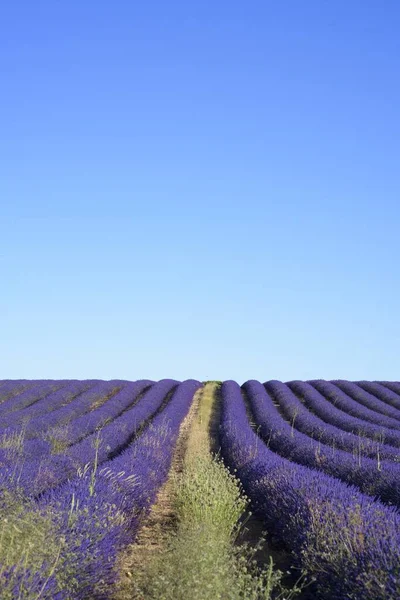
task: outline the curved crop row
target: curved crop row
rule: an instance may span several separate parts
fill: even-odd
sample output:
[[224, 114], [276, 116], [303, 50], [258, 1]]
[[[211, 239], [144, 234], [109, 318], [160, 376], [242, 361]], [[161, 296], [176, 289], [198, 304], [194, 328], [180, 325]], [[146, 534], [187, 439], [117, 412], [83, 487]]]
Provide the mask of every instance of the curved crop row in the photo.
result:
[[[46, 414], [34, 417], [29, 421], [23, 424], [23, 433], [25, 439], [33, 438], [43, 436], [48, 430], [65, 425], [75, 418], [92, 410], [97, 406], [100, 406], [124, 388], [127, 382], [120, 380], [112, 380], [110, 381], [99, 381], [92, 387], [81, 394], [72, 402], [57, 408], [53, 411]], [[18, 434], [21, 430], [21, 426], [6, 427], [1, 433], [8, 435]]]
[[166, 397], [177, 385], [176, 380], [161, 380], [152, 387], [140, 400], [136, 405], [97, 432], [90, 435], [80, 442], [66, 449], [62, 455], [53, 455], [24, 462], [16, 465], [6, 464], [7, 471], [12, 479], [17, 482], [27, 495], [37, 496], [49, 489], [57, 487], [65, 481], [76, 476], [78, 470], [95, 463], [99, 465], [122, 450], [132, 442], [133, 438], [148, 420], [158, 411]]
[[20, 409], [15, 412], [11, 412], [1, 417], [0, 424], [0, 436], [7, 428], [17, 427], [30, 421], [35, 417], [47, 415], [61, 406], [66, 405], [74, 400], [81, 394], [98, 383], [96, 380], [88, 380], [84, 381], [76, 380], [72, 380], [65, 386], [56, 391], [44, 396], [37, 401], [25, 408]]
[[330, 382], [354, 400], [363, 406], [364, 406], [375, 412], [400, 421], [400, 411], [394, 407], [390, 406], [375, 396], [353, 382], [344, 380], [334, 380]]
[[9, 412], [13, 412], [27, 407], [59, 389], [68, 385], [68, 380], [45, 380], [23, 391], [16, 396], [10, 397], [0, 404], [0, 419]]
[[297, 430], [307, 435], [313, 439], [326, 445], [349, 452], [357, 457], [364, 456], [374, 459], [400, 461], [400, 450], [387, 445], [382, 444], [379, 440], [372, 440], [368, 438], [345, 431], [333, 425], [328, 424], [307, 409], [287, 385], [278, 381], [272, 381], [264, 383], [264, 385], [275, 401], [278, 403], [283, 416]]
[[312, 380], [308, 382], [331, 402], [335, 406], [349, 415], [359, 418], [377, 425], [386, 427], [390, 429], [400, 430], [400, 422], [393, 418], [380, 414], [375, 411], [360, 404], [329, 381], [321, 380]]
[[400, 410], [400, 396], [391, 390], [386, 387], [380, 382], [356, 381], [357, 385], [361, 388], [373, 395], [380, 400], [393, 407]]
[[367, 437], [379, 443], [392, 446], [396, 448], [400, 448], [400, 432], [379, 425], [375, 423], [371, 423], [350, 415], [334, 405], [328, 400], [316, 389], [307, 382], [299, 381], [291, 381], [286, 384], [302, 401], [309, 410], [317, 415], [328, 424], [331, 424], [345, 431], [361, 436]]
[[397, 395], [400, 395], [400, 382], [382, 381], [379, 382], [379, 383], [388, 389], [392, 391]]
[[[291, 427], [281, 416], [263, 385], [256, 381], [247, 381], [243, 387], [247, 394], [256, 422], [259, 426], [261, 436], [272, 450], [282, 456], [297, 463], [320, 470], [347, 483], [355, 485], [366, 494], [377, 496], [386, 503], [400, 505], [400, 465], [387, 461], [379, 461], [363, 457], [355, 457], [346, 452], [326, 446]], [[270, 387], [276, 387], [272, 381]]]
[[228, 466], [236, 472], [255, 507], [273, 533], [290, 548], [299, 567], [307, 569], [316, 579], [316, 597], [325, 600], [342, 600], [347, 597], [356, 600], [397, 600], [400, 596], [400, 517], [394, 509], [387, 507], [332, 477], [325, 474], [291, 462], [272, 452], [258, 437], [249, 425], [240, 388], [235, 382], [227, 381], [222, 386], [222, 409], [220, 429], [220, 440], [223, 456]]
[[[60, 569], [74, 573], [74, 578], [69, 580], [72, 590], [65, 591], [59, 583], [57, 568], [44, 589], [42, 584], [46, 579], [46, 572], [39, 572], [31, 582], [30, 593], [44, 600], [62, 600], [72, 597], [76, 600], [85, 600], [89, 598], [105, 599], [111, 596], [118, 573], [118, 559], [121, 548], [133, 541], [142, 516], [149, 508], [168, 473], [180, 426], [190, 407], [194, 393], [202, 386], [198, 381], [188, 380], [177, 386], [165, 409], [157, 415], [146, 431], [119, 455], [96, 471], [86, 469], [80, 476], [45, 494], [39, 500], [39, 506], [57, 516], [58, 528], [66, 546]], [[16, 593], [21, 591], [16, 585]]]
[[[60, 454], [101, 428], [130, 408], [132, 404], [136, 403], [137, 397], [153, 383], [148, 380], [139, 380], [135, 382], [128, 382], [117, 392], [109, 398], [110, 392], [107, 396], [108, 400], [93, 410], [76, 417], [67, 423], [45, 429], [39, 433], [40, 438], [21, 440], [17, 447], [0, 451], [0, 459], [7, 460], [24, 460], [33, 457], [35, 461], [51, 454]], [[81, 400], [78, 407], [83, 408]], [[73, 409], [79, 408], [74, 404]], [[93, 397], [88, 397], [91, 402]]]
[[[55, 431], [48, 432], [47, 437], [60, 436], [61, 442], [65, 441], [70, 448], [91, 434], [101, 429], [104, 435], [104, 429], [108, 424], [115, 423], [116, 418], [128, 418], [132, 419], [132, 416], [137, 409], [135, 408], [140, 396], [152, 386], [155, 382], [148, 380], [138, 380], [134, 382], [129, 382], [118, 392], [110, 400], [86, 414], [77, 417], [70, 422], [66, 431], [62, 428]], [[141, 418], [136, 415], [135, 419]], [[128, 415], [124, 414], [130, 411]]]
[[0, 390], [0, 403], [2, 403], [10, 397], [14, 397], [26, 390], [38, 384], [38, 381], [26, 380], [2, 380]]

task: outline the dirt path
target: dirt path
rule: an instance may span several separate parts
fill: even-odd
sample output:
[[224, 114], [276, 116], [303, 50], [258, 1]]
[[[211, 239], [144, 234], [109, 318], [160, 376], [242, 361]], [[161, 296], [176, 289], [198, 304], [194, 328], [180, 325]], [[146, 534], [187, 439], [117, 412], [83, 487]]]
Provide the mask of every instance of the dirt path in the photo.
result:
[[173, 493], [174, 479], [182, 471], [184, 459], [189, 440], [191, 427], [198, 411], [200, 401], [204, 388], [201, 388], [196, 392], [191, 406], [187, 415], [181, 425], [179, 434], [172, 461], [168, 478], [158, 492], [156, 501], [145, 518], [134, 543], [129, 546], [125, 552], [121, 561], [121, 578], [114, 599], [119, 600], [133, 600], [132, 577], [145, 564], [151, 560], [155, 552], [159, 552], [164, 545], [166, 539], [175, 527], [175, 516], [173, 506]]

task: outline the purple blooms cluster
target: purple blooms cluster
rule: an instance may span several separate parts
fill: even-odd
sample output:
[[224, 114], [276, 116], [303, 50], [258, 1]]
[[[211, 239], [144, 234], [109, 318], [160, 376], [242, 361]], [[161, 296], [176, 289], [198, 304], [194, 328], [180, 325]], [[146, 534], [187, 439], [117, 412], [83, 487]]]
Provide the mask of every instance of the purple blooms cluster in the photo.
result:
[[[397, 600], [400, 596], [400, 517], [394, 508], [386, 506], [357, 490], [354, 486], [348, 485], [316, 469], [290, 461], [275, 452], [262, 441], [250, 426], [241, 389], [234, 381], [223, 382], [221, 391], [222, 409], [220, 428], [220, 441], [223, 457], [229, 467], [236, 472], [260, 516], [264, 519], [269, 530], [292, 551], [294, 559], [299, 568], [306, 569], [315, 579], [315, 596], [322, 599], [341, 600], [348, 598], [355, 600]], [[262, 393], [262, 386], [257, 388], [253, 381], [244, 386], [247, 392]]]
[[[35, 439], [23, 439], [18, 450], [18, 458], [28, 460], [32, 458], [35, 462], [50, 454], [65, 453], [68, 448], [76, 444], [94, 432], [106, 426], [108, 422], [119, 416], [131, 406], [145, 390], [151, 386], [152, 382], [148, 380], [141, 380], [134, 382], [124, 382], [122, 386], [115, 386], [115, 382], [108, 386], [109, 382], [103, 382], [93, 387], [85, 394], [81, 394], [65, 406], [31, 422], [24, 427], [24, 437], [30, 437]], [[15, 460], [13, 453], [8, 450], [0, 450], [0, 458]], [[18, 432], [17, 428], [8, 429], [3, 432], [6, 437]], [[98, 408], [90, 408], [99, 404]], [[35, 431], [40, 440], [35, 437]]]
[[330, 382], [357, 402], [376, 413], [381, 414], [394, 419], [400, 422], [400, 414], [398, 408], [390, 406], [381, 399], [369, 392], [364, 388], [351, 381], [341, 380], [334, 380]]
[[24, 430], [24, 437], [28, 438], [42, 436], [45, 431], [53, 427], [58, 427], [67, 423], [78, 416], [87, 413], [96, 406], [101, 405], [113, 396], [127, 384], [127, 381], [116, 380], [102, 381], [89, 382], [88, 389], [75, 397], [72, 403], [68, 397], [70, 386], [63, 388], [65, 395], [65, 401], [62, 393], [55, 406], [52, 406], [52, 410], [45, 414], [33, 415], [30, 419], [32, 407], [12, 414], [18, 420], [10, 425], [6, 417], [0, 418], [0, 429], [1, 433], [11, 434], [20, 430], [22, 422]]
[[[18, 481], [18, 485], [29, 495], [38, 496], [50, 489], [62, 484], [66, 480], [74, 477], [78, 470], [97, 461], [98, 466], [131, 443], [133, 437], [154, 414], [161, 406], [166, 396], [178, 385], [178, 381], [166, 379], [154, 384], [134, 406], [125, 411], [121, 415], [81, 440], [82, 422], [78, 421], [78, 428], [74, 429], [74, 421], [70, 422], [71, 439], [77, 436], [80, 442], [66, 446], [62, 453], [49, 454], [48, 449], [49, 442], [44, 442], [48, 445], [43, 448], [43, 441], [37, 442], [33, 440], [31, 450], [36, 443], [36, 452], [30, 459], [21, 461], [15, 465], [13, 455], [9, 459], [5, 450], [0, 457], [11, 476]], [[135, 400], [132, 392], [138, 393], [148, 385], [148, 381], [141, 381], [127, 384], [128, 402]], [[106, 415], [115, 413], [114, 395], [111, 402], [104, 403], [104, 411]], [[60, 429], [62, 435], [69, 435], [68, 430]], [[105, 422], [103, 413], [103, 423]]]
[[[361, 388], [373, 395], [380, 400], [384, 402], [397, 409], [400, 409], [400, 396], [382, 383], [365, 381], [360, 381], [356, 384]], [[399, 391], [400, 394], [400, 388]]]
[[[250, 406], [255, 418], [261, 436], [271, 450], [292, 461], [319, 470], [358, 487], [364, 493], [379, 497], [384, 503], [400, 505], [400, 465], [389, 461], [382, 461], [347, 452], [338, 448], [321, 443], [321, 441], [303, 433], [295, 428], [297, 417], [290, 423], [281, 416], [268, 391], [273, 390], [276, 398], [285, 398], [286, 402], [295, 401], [294, 395], [285, 385], [275, 381], [268, 382], [265, 387], [257, 381], [248, 381], [243, 385], [243, 389], [247, 394]], [[303, 413], [303, 425], [305, 420]]]
[[[313, 380], [308, 382], [329, 400], [336, 407], [350, 415], [364, 420], [374, 424], [392, 429], [400, 430], [400, 421], [392, 416], [388, 416], [371, 407], [371, 402], [368, 407], [366, 403], [361, 403], [343, 391], [332, 382], [321, 380]], [[380, 408], [383, 403], [376, 399], [376, 407]], [[359, 398], [362, 398], [360, 393]]]
[[[376, 461], [384, 459], [400, 462], [400, 449], [382, 443], [383, 434], [382, 430], [371, 439], [363, 436], [363, 430], [352, 432], [341, 429], [339, 425], [335, 425], [325, 421], [307, 408], [293, 392], [290, 384], [285, 384], [278, 381], [271, 381], [264, 384], [273, 401], [277, 404], [282, 416], [297, 430], [322, 443], [351, 453], [358, 458], [362, 456], [372, 458]], [[328, 401], [325, 409], [328, 413], [332, 408]], [[293, 390], [296, 390], [296, 382], [292, 382]], [[319, 394], [312, 387], [310, 393]]]
[[4, 400], [0, 405], [0, 420], [8, 413], [23, 409], [45, 398], [50, 394], [58, 390], [67, 385], [68, 381], [56, 380], [45, 380], [23, 391]]
[[375, 382], [373, 383], [378, 383], [388, 389], [394, 393], [398, 396], [400, 395], [400, 382], [394, 382], [383, 381], [379, 382]]
[[378, 423], [373, 423], [351, 415], [346, 412], [332, 403], [320, 392], [308, 382], [297, 381], [287, 382], [287, 385], [300, 399], [310, 412], [318, 416], [327, 423], [334, 425], [344, 431], [350, 432], [393, 447], [400, 448], [400, 432], [386, 427]]
[[2, 403], [9, 398], [17, 395], [30, 387], [38, 384], [38, 381], [24, 380], [2, 380], [0, 383], [0, 403]]
[[[88, 380], [82, 381], [69, 381], [68, 384], [49, 394], [39, 392], [40, 389], [34, 393], [40, 395], [39, 400], [31, 404], [27, 407], [2, 415], [0, 419], [0, 435], [9, 429], [21, 426], [21, 424], [28, 424], [33, 418], [51, 413], [57, 409], [68, 404], [77, 398], [81, 394], [90, 388], [94, 386], [96, 382]], [[16, 404], [21, 398], [14, 398], [12, 402]], [[33, 391], [30, 391], [31, 396]], [[27, 392], [24, 395], [26, 398]]]
[[[155, 499], [158, 490], [167, 477], [180, 426], [190, 407], [194, 393], [202, 386], [198, 381], [190, 380], [180, 383], [174, 380], [163, 380], [157, 383], [143, 380], [135, 382], [124, 382], [108, 401], [83, 416], [71, 420], [68, 431], [71, 443], [62, 454], [41, 457], [22, 462], [16, 470], [12, 464], [4, 465], [0, 473], [0, 490], [6, 488], [25, 498], [54, 519], [54, 525], [63, 544], [59, 568], [48, 578], [48, 564], [34, 574], [25, 573], [23, 579], [11, 569], [2, 572], [3, 584], [12, 581], [17, 598], [26, 592], [28, 581], [30, 597], [61, 600], [73, 598], [77, 600], [89, 598], [100, 600], [110, 598], [110, 588], [117, 578], [117, 558], [122, 548], [133, 540], [142, 517]], [[72, 573], [67, 582], [70, 588], [66, 591], [63, 573]], [[107, 387], [108, 392], [115, 389], [115, 383]], [[70, 404], [79, 403], [79, 395]]]

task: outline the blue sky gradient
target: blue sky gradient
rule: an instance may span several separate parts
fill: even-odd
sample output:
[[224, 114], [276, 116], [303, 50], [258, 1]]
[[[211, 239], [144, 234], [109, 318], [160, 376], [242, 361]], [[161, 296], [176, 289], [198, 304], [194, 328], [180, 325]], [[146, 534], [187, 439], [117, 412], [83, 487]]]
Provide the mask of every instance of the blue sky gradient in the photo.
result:
[[141, 378], [258, 379], [331, 378], [400, 380], [398, 349], [400, 342], [400, 77], [400, 5], [397, 1], [213, 2], [50, 1], [30, 2], [5, 3], [0, 10], [0, 125], [0, 315], [0, 378]]

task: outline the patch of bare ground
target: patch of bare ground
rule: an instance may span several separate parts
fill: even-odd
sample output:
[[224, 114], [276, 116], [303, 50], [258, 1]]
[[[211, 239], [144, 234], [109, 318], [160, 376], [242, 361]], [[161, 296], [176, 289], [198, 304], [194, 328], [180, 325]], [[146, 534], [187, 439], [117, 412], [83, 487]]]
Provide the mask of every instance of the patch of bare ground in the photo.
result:
[[192, 404], [187, 415], [181, 425], [179, 434], [172, 461], [168, 478], [158, 492], [156, 501], [144, 519], [134, 543], [128, 547], [121, 558], [120, 567], [121, 576], [114, 596], [114, 600], [132, 600], [133, 594], [132, 577], [152, 560], [153, 556], [161, 551], [170, 535], [176, 528], [176, 516], [173, 503], [174, 480], [182, 472], [185, 456], [189, 443], [191, 429], [199, 408], [200, 400], [204, 388], [200, 388], [195, 394]]

